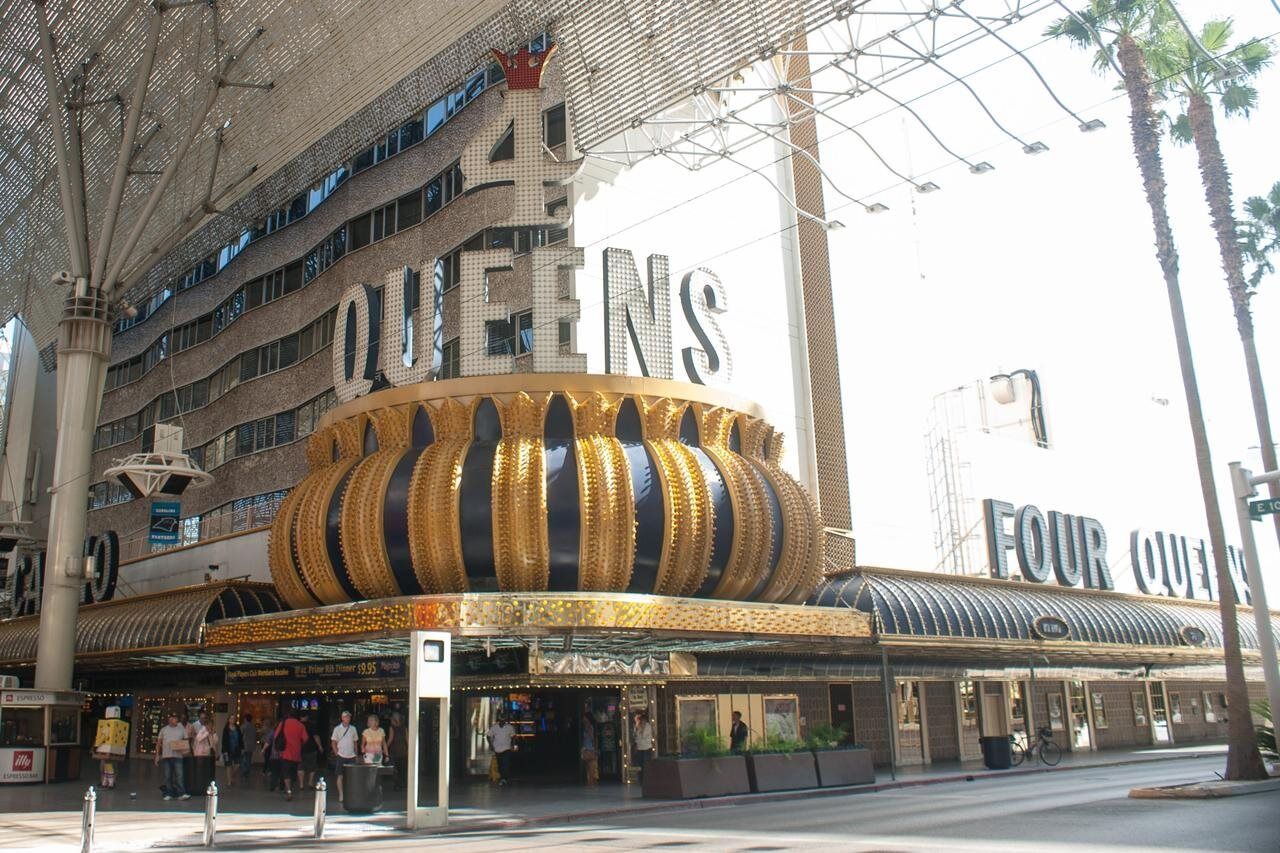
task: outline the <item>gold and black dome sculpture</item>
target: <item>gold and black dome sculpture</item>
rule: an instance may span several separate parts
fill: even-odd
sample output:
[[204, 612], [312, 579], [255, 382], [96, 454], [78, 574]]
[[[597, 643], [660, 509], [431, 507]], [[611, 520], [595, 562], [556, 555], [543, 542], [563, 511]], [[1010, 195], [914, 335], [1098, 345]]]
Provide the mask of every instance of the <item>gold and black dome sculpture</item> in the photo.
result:
[[796, 603], [806, 600], [821, 578], [822, 528], [814, 502], [780, 465], [781, 437], [750, 404], [703, 386], [633, 377], [562, 374], [517, 374], [433, 382], [378, 391], [329, 412], [308, 442], [309, 474], [285, 499], [272, 526], [269, 550], [273, 582], [285, 600], [296, 608], [402, 595], [498, 591], [605, 591]]

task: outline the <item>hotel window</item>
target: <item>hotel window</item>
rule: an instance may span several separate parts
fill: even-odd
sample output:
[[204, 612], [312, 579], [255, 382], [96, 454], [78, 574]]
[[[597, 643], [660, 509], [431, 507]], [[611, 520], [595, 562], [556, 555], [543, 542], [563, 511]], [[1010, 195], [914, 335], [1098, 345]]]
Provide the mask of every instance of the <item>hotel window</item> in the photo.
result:
[[486, 336], [486, 351], [489, 356], [511, 355], [514, 351], [513, 327], [511, 320], [494, 320], [485, 322]]
[[515, 332], [516, 355], [521, 355], [533, 352], [534, 342], [533, 315], [531, 311], [525, 311], [514, 316], [513, 321]]
[[442, 348], [442, 358], [439, 379], [450, 379], [460, 377], [460, 343], [458, 337], [445, 342]]
[[544, 140], [547, 147], [553, 149], [566, 143], [567, 139], [567, 134], [565, 104], [562, 103], [544, 112]]

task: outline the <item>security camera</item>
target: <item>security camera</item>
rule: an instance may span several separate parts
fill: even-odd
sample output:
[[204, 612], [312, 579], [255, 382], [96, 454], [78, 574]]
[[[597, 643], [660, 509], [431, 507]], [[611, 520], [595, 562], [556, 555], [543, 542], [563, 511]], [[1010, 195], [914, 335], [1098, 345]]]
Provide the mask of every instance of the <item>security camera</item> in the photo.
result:
[[70, 285], [74, 283], [75, 279], [71, 272], [65, 270], [61, 270], [52, 274], [50, 280], [50, 284], [61, 285]]

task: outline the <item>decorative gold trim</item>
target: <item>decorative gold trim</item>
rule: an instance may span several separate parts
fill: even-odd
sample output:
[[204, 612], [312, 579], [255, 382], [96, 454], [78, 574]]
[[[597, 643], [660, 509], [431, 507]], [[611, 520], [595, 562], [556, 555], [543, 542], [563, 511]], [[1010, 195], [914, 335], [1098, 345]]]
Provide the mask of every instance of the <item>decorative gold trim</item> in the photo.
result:
[[277, 523], [272, 525], [268, 537], [268, 561], [272, 582], [282, 599], [292, 608], [302, 608], [314, 606], [317, 602], [303, 584], [295, 562], [292, 540], [295, 516], [300, 504], [301, 489], [293, 489], [282, 501], [276, 515]]
[[614, 434], [614, 425], [622, 398], [611, 400], [598, 392], [592, 392], [579, 401], [566, 394], [573, 410], [576, 436], [574, 443], [579, 487], [580, 524], [579, 561], [579, 585], [582, 590], [624, 590], [629, 586], [635, 552], [635, 515], [630, 467], [621, 443]]
[[513, 591], [546, 591], [549, 581], [549, 548], [546, 522], [547, 508], [545, 458], [543, 451], [543, 421], [550, 395], [543, 393], [536, 400], [521, 391], [505, 402], [498, 401], [498, 411], [502, 426], [502, 437], [495, 449], [491, 493], [493, 550], [495, 570], [501, 589]]
[[413, 630], [449, 630], [457, 633], [517, 635], [526, 632], [536, 635], [550, 629], [601, 631], [644, 631], [667, 632], [690, 637], [740, 636], [747, 634], [760, 640], [775, 637], [867, 641], [872, 636], [869, 616], [849, 608], [821, 608], [616, 593], [568, 592], [564, 593], [477, 593], [408, 597], [219, 622], [205, 627], [205, 648], [307, 641], [332, 641], [359, 636], [396, 634]]
[[733, 426], [739, 421], [739, 413], [722, 407], [702, 410], [701, 425], [702, 448], [715, 464], [726, 484], [734, 516], [734, 530], [731, 551], [721, 579], [710, 595], [715, 598], [743, 599], [750, 595], [768, 574], [771, 549], [772, 520], [763, 486], [743, 456], [729, 449], [729, 441]]
[[435, 439], [418, 458], [411, 479], [408, 506], [408, 521], [411, 556], [415, 573], [423, 589], [429, 592], [462, 592], [469, 589], [460, 539], [459, 498], [462, 465], [471, 443], [473, 409], [449, 398], [438, 408], [424, 405], [432, 423]]
[[714, 518], [709, 492], [696, 458], [679, 440], [680, 423], [685, 407], [682, 401], [665, 398], [644, 401], [643, 418], [646, 443], [656, 463], [667, 506], [663, 552], [654, 592], [660, 595], [691, 595], [702, 585], [710, 563]]

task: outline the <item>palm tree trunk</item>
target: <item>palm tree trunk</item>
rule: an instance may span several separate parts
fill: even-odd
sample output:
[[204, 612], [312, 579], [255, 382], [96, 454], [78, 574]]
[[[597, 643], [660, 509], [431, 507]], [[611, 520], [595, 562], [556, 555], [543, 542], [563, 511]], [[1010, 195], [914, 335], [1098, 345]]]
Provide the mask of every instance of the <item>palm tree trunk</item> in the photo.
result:
[[[1216, 133], [1216, 125], [1210, 100], [1202, 93], [1190, 93], [1188, 115], [1205, 192], [1242, 344], [1264, 468], [1269, 471], [1278, 470], [1276, 451], [1254, 338], [1254, 330], [1238, 237], [1237, 223], [1233, 217], [1230, 179]], [[1270, 482], [1270, 493], [1273, 498], [1280, 498], [1280, 483]], [[1273, 522], [1280, 542], [1280, 514], [1272, 514]]]
[[1255, 744], [1241, 658], [1234, 592], [1228, 572], [1226, 544], [1209, 448], [1178, 279], [1178, 259], [1167, 211], [1166, 184], [1159, 147], [1160, 141], [1148, 70], [1140, 48], [1131, 35], [1123, 34], [1118, 38], [1118, 56], [1131, 109], [1130, 124], [1135, 157], [1141, 172], [1156, 235], [1156, 252], [1166, 285], [1205, 510], [1219, 595], [1219, 606], [1222, 622], [1228, 698], [1230, 706], [1226, 778], [1232, 780], [1266, 778], [1266, 771]]

